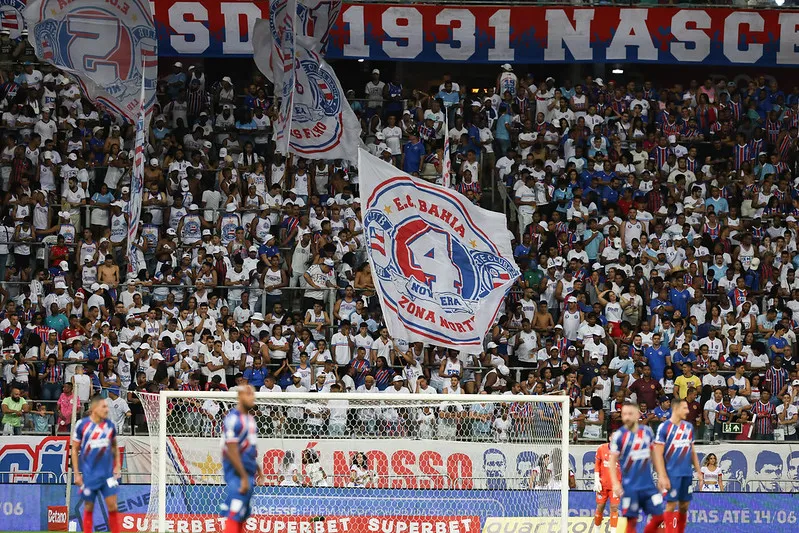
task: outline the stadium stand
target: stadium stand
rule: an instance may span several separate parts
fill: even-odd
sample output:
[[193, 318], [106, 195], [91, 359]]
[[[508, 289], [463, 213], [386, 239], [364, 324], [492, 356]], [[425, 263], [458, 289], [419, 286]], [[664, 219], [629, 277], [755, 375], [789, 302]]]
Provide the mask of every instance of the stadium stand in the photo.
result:
[[[573, 439], [598, 442], [619, 425], [620, 406], [631, 397], [643, 403], [641, 420], [654, 426], [667, 417], [670, 396], [687, 397], [702, 439], [795, 440], [799, 400], [796, 343], [799, 314], [796, 157], [799, 120], [799, 93], [760, 78], [745, 84], [723, 79], [681, 80], [668, 86], [523, 74], [510, 63], [498, 69], [496, 86], [477, 90], [448, 77], [433, 88], [409, 87], [375, 68], [366, 82], [343, 81], [372, 153], [425, 180], [441, 181], [445, 121], [452, 143], [452, 186], [476, 203], [505, 212], [516, 237], [514, 255], [522, 272], [480, 354], [466, 354], [388, 337], [363, 247], [357, 170], [346, 161], [312, 162], [273, 153], [271, 125], [277, 106], [262, 75], [211, 78], [200, 65], [162, 64], [156, 116], [150, 129], [138, 253], [142, 271], [127, 276], [127, 214], [134, 129], [87, 102], [67, 76], [32, 61], [27, 45], [12, 46], [0, 31], [2, 120], [0, 249], [3, 433], [67, 433], [73, 401], [83, 405], [95, 391], [108, 397], [125, 433], [148, 431], [136, 390], [226, 390], [248, 382], [262, 391], [301, 390], [383, 390], [399, 382], [412, 393], [568, 394], [573, 402]], [[742, 422], [741, 434], [725, 433], [725, 422]]]

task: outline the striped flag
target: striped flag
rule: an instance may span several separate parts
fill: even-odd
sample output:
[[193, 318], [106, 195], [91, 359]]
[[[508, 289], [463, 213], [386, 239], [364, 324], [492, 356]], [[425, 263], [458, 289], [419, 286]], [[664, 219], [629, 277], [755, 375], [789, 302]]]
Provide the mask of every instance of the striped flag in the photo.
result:
[[49, 39], [43, 39], [41, 45], [42, 43], [42, 57], [45, 61], [49, 61], [54, 58], [54, 54], [51, 42]]
[[450, 141], [449, 134], [447, 113], [445, 113], [444, 145], [442, 167], [442, 185], [445, 187], [450, 187], [451, 175], [452, 170]]
[[135, 149], [131, 180], [131, 199], [129, 206], [128, 240], [129, 252], [128, 273], [138, 274], [140, 268], [138, 262], [138, 252], [135, 246], [140, 222], [145, 166], [144, 153], [146, 126], [145, 128], [147, 110], [145, 109], [144, 102], [146, 87], [142, 77], [140, 100], [142, 104], [140, 108], [136, 124]]
[[19, 17], [16, 11], [4, 10], [0, 12], [0, 27], [1, 27], [12, 32], [17, 31], [21, 31]]
[[157, 67], [158, 62], [157, 51], [156, 47], [148, 43], [142, 43], [141, 53], [142, 59], [142, 64], [145, 69]]

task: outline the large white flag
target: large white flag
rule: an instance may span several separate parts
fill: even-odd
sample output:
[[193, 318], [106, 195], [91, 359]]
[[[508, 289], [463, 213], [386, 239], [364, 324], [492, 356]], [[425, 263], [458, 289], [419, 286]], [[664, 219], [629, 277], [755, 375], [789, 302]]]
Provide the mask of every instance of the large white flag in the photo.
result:
[[340, 1], [272, 0], [270, 4], [270, 19], [256, 21], [253, 32], [254, 59], [257, 66], [280, 91], [281, 103], [276, 138], [278, 150], [282, 152], [288, 142], [287, 151], [309, 159], [356, 159], [360, 137], [360, 123], [347, 101], [335, 72], [321, 55], [331, 27], [340, 7]]
[[512, 258], [511, 237], [505, 215], [475, 206], [467, 198], [453, 190], [414, 178], [361, 149], [359, 153], [359, 174], [361, 201], [364, 208], [364, 234], [373, 277], [390, 335], [413, 342], [424, 342], [461, 350], [480, 352], [485, 334], [494, 322], [504, 296], [520, 274]]
[[275, 129], [276, 152], [288, 154], [290, 150], [289, 143], [290, 136], [288, 130], [292, 121], [293, 99], [296, 81], [294, 65], [295, 61], [295, 22], [297, 18], [297, 0], [270, 0], [270, 18], [256, 20], [253, 38], [254, 50], [268, 50], [268, 54], [254, 53], [256, 65], [274, 84], [276, 94], [280, 94], [281, 98]]
[[[131, 123], [136, 123], [142, 107], [149, 112], [155, 99], [157, 76], [157, 38], [149, 1], [143, 0], [127, 0], [123, 2], [106, 2], [95, 0], [29, 0], [23, 15], [29, 29], [29, 41], [36, 51], [37, 57], [52, 64], [74, 77], [87, 98], [124, 117]], [[143, 81], [145, 86], [143, 99], [141, 89]]]

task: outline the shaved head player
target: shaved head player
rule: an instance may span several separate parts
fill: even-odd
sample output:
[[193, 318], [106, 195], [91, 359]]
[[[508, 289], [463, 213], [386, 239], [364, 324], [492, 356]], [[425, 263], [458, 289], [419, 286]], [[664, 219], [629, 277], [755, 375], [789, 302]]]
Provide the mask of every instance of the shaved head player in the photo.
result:
[[[622, 513], [627, 519], [626, 533], [635, 533], [639, 512], [650, 515], [651, 519], [645, 528], [643, 533], [654, 533], [663, 521], [663, 497], [660, 491], [656, 488], [651, 476], [651, 466], [653, 462], [659, 479], [666, 476], [662, 458], [655, 453], [653, 445], [655, 436], [649, 427], [639, 425], [640, 407], [632, 403], [626, 403], [622, 408], [622, 418], [623, 426], [612, 435], [610, 443], [611, 449], [609, 471], [614, 492], [621, 500]], [[617, 469], [620, 465], [622, 480], [618, 479]]]
[[222, 515], [226, 517], [225, 533], [241, 533], [243, 524], [250, 514], [250, 503], [257, 477], [260, 477], [260, 467], [257, 461], [257, 429], [254, 417], [250, 413], [255, 404], [255, 394], [252, 386], [246, 385], [238, 388], [238, 406], [229, 411], [224, 420], [223, 426], [222, 458], [226, 495], [225, 500], [221, 506]]
[[108, 512], [108, 522], [112, 533], [119, 533], [121, 527], [117, 504], [118, 480], [121, 473], [120, 453], [117, 444], [117, 430], [113, 422], [107, 419], [109, 410], [106, 400], [99, 396], [94, 396], [90, 402], [89, 415], [81, 419], [76, 425], [73, 433], [71, 454], [73, 470], [75, 471], [75, 483], [80, 489], [80, 496], [84, 503], [83, 532], [93, 532], [93, 511], [95, 499], [101, 495], [105, 500]]
[[[672, 413], [670, 418], [659, 425], [655, 441], [655, 451], [664, 465], [667, 476], [658, 476], [659, 487], [666, 492], [665, 527], [666, 533], [685, 533], [688, 510], [692, 496], [693, 470], [699, 474], [701, 467], [694, 446], [694, 426], [687, 419], [689, 408], [685, 399], [675, 398], [672, 402]], [[679, 511], [675, 510], [679, 503]]]

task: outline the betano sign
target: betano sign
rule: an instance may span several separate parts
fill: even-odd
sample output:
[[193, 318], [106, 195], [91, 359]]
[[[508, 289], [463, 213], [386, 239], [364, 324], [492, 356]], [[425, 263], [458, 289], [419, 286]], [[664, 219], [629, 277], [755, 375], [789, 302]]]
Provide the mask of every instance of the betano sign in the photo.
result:
[[[590, 8], [510, 6], [501, 5], [457, 7], [346, 4], [332, 33], [327, 58], [334, 59], [410, 60], [435, 62], [528, 63], [627, 63], [799, 66], [799, 10], [683, 9], [666, 7], [638, 8], [598, 7]], [[154, 3], [159, 37], [159, 56], [248, 56], [252, 54], [251, 34], [255, 20], [268, 15], [267, 1], [194, 1], [160, 0]]]

